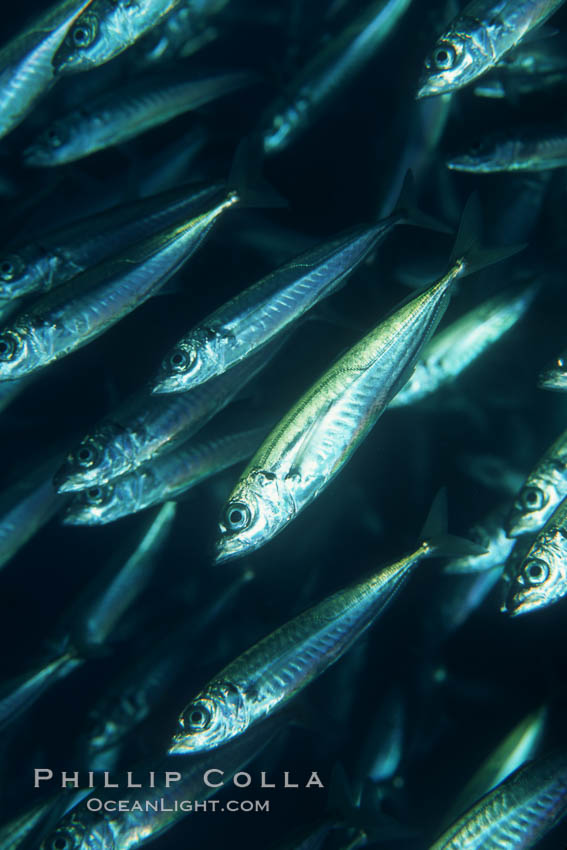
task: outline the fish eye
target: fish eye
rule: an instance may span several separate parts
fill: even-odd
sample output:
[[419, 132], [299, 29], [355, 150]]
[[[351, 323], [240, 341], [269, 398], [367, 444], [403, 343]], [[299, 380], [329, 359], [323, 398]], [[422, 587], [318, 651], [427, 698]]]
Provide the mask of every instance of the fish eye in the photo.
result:
[[549, 567], [543, 560], [535, 559], [528, 562], [523, 569], [523, 573], [526, 580], [530, 586], [535, 586], [543, 584], [549, 578]]
[[88, 445], [83, 445], [76, 451], [76, 459], [79, 465], [84, 468], [88, 468], [94, 465], [97, 459], [97, 454], [94, 448]]
[[46, 137], [47, 141], [52, 148], [57, 148], [64, 144], [60, 134], [54, 126], [49, 128], [46, 132]]
[[438, 46], [433, 55], [433, 62], [438, 71], [444, 71], [451, 70], [455, 64], [457, 57], [456, 51], [452, 45], [448, 43], [443, 43]]
[[20, 259], [16, 256], [4, 257], [0, 262], [0, 277], [6, 282], [10, 282], [12, 281], [21, 274], [24, 268]]
[[197, 733], [206, 730], [210, 725], [212, 718], [211, 713], [207, 707], [202, 703], [197, 702], [188, 707], [184, 715], [184, 728], [189, 732]]
[[50, 844], [51, 850], [71, 850], [75, 844], [73, 836], [68, 831], [61, 831], [55, 835]]
[[91, 15], [83, 18], [76, 24], [71, 33], [71, 39], [75, 47], [80, 48], [85, 48], [91, 45], [97, 36], [98, 30], [97, 20], [95, 16]]
[[474, 154], [478, 154], [482, 151], [483, 145], [482, 140], [478, 139], [476, 139], [471, 143], [470, 148], [470, 152]]
[[13, 332], [9, 331], [0, 334], [0, 361], [5, 362], [9, 362], [13, 360], [21, 346], [21, 341], [19, 336]]
[[546, 501], [544, 494], [541, 489], [533, 487], [529, 487], [524, 489], [523, 493], [521, 495], [521, 503], [525, 510], [532, 511], [540, 510], [544, 505]]
[[175, 372], [183, 372], [189, 370], [196, 360], [196, 352], [193, 348], [187, 351], [178, 347], [170, 356], [166, 365]]
[[88, 504], [93, 505], [99, 505], [103, 503], [108, 499], [109, 493], [109, 488], [104, 488], [101, 486], [97, 485], [86, 490], [85, 494], [85, 498]]
[[228, 505], [225, 514], [225, 523], [228, 530], [233, 531], [240, 531], [245, 529], [250, 525], [251, 519], [251, 513], [249, 508], [244, 502], [233, 502]]

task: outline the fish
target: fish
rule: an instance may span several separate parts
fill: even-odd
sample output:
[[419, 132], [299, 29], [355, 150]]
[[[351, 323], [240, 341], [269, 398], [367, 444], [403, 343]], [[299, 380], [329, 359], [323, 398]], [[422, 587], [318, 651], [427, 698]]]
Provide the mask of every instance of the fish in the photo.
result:
[[447, 307], [455, 282], [477, 267], [462, 251], [464, 244], [470, 245], [469, 227], [479, 211], [475, 203], [466, 207], [448, 272], [430, 287], [379, 323], [330, 367], [298, 401], [270, 433], [237, 482], [222, 513], [219, 529], [216, 562], [220, 563], [258, 549], [280, 532], [328, 486], [366, 436], [397, 393], [407, 382], [425, 346], [433, 334]]
[[187, 668], [188, 661], [194, 657], [195, 641], [210, 641], [212, 631], [216, 632], [220, 615], [232, 609], [241, 590], [254, 577], [252, 571], [246, 571], [235, 577], [227, 587], [220, 592], [216, 588], [213, 600], [204, 602], [200, 596], [198, 610], [190, 617], [184, 614], [181, 623], [172, 626], [169, 622], [163, 636], [153, 640], [149, 648], [141, 654], [137, 652], [134, 662], [127, 665], [97, 698], [89, 711], [81, 736], [81, 748], [87, 765], [93, 770], [114, 770], [117, 757], [128, 736], [158, 708]]
[[[444, 554], [443, 537], [429, 539], [428, 527], [437, 522], [435, 502], [419, 545], [412, 553], [341, 590], [331, 595], [286, 623], [246, 651], [211, 680], [183, 710], [179, 717], [178, 731], [174, 734], [168, 753], [172, 755], [195, 753], [212, 749], [239, 735], [283, 706], [332, 665], [366, 632], [397, 594], [423, 558]], [[468, 549], [463, 540], [458, 547]]]
[[412, 0], [378, 0], [372, 3], [337, 36], [316, 53], [301, 72], [289, 84], [287, 97], [278, 97], [266, 110], [260, 120], [258, 131], [262, 135], [264, 153], [269, 156], [279, 153], [292, 145], [319, 117], [328, 108], [339, 91], [349, 83], [372, 58], [387, 39], [411, 4]]
[[76, 656], [73, 650], [62, 648], [59, 652], [54, 652], [51, 658], [43, 660], [26, 673], [4, 682], [0, 690], [0, 730], [4, 730], [34, 704], [52, 685], [66, 677], [74, 670], [83, 664], [84, 660]]
[[537, 531], [543, 527], [561, 501], [567, 496], [567, 429], [557, 439], [548, 449], [528, 475], [511, 508], [505, 527], [508, 537], [516, 537]]
[[374, 783], [380, 783], [392, 778], [398, 770], [404, 754], [404, 748], [407, 720], [407, 711], [406, 700], [399, 686], [396, 684], [387, 691], [374, 712], [372, 724], [365, 737], [364, 745], [359, 760], [357, 774], [368, 778]]
[[4, 137], [21, 124], [38, 102], [50, 89], [57, 82], [52, 63], [57, 51], [63, 42], [74, 20], [88, 8], [93, 0], [65, 0], [50, 7], [0, 50], [0, 138]]
[[562, 391], [567, 390], [567, 352], [562, 352], [555, 360], [552, 365], [543, 371], [538, 378], [538, 386], [543, 389]]
[[527, 761], [535, 757], [542, 743], [548, 718], [548, 708], [544, 705], [526, 715], [513, 727], [481, 764], [459, 794], [445, 820], [445, 826], [449, 825], [482, 797], [504, 781]]
[[450, 170], [479, 174], [488, 174], [504, 172], [543, 172], [567, 166], [567, 131], [562, 128], [538, 129], [509, 129], [474, 141], [467, 152], [451, 156], [445, 163]]
[[288, 718], [279, 717], [259, 726], [237, 740], [218, 750], [215, 768], [222, 772], [222, 777], [217, 780], [219, 774], [215, 774], [215, 787], [208, 787], [203, 781], [204, 774], [211, 766], [208, 754], [192, 759], [176, 759], [174, 765], [168, 757], [151, 766], [156, 776], [164, 777], [167, 771], [175, 770], [182, 773], [181, 780], [167, 785], [162, 777], [156, 784], [151, 796], [163, 801], [158, 812], [146, 807], [148, 788], [129, 789], [128, 795], [131, 805], [127, 811], [105, 812], [103, 808], [95, 812], [89, 801], [93, 798], [115, 800], [116, 790], [97, 789], [78, 806], [66, 814], [41, 844], [39, 850], [107, 850], [134, 850], [155, 839], [174, 826], [188, 814], [187, 808], [176, 804], [182, 801], [203, 801], [220, 792], [218, 785], [225, 785], [239, 771], [243, 770], [287, 724]]
[[202, 244], [221, 215], [240, 201], [236, 190], [230, 190], [198, 215], [192, 215], [185, 221], [148, 238], [75, 277], [44, 296], [22, 312], [0, 332], [0, 380], [12, 380], [34, 372], [70, 354], [98, 337], [158, 291], [189, 259]]
[[40, 801], [11, 817], [9, 821], [0, 824], [0, 850], [27, 850], [30, 841], [35, 838], [37, 831], [48, 819], [51, 811], [60, 799], [62, 795], [56, 795]]
[[233, 369], [229, 375], [224, 375], [188, 393], [169, 396], [150, 396], [145, 390], [134, 395], [87, 434], [76, 448], [70, 451], [54, 477], [54, 485], [58, 492], [66, 493], [101, 486], [172, 450], [196, 433], [231, 401], [270, 361], [285, 341], [280, 339], [273, 343], [271, 348], [258, 353]]
[[527, 35], [542, 24], [563, 4], [564, 0], [472, 0], [458, 14], [439, 38], [425, 61], [418, 88], [417, 98], [433, 96], [461, 89], [495, 67], [503, 58], [508, 51], [518, 46]]
[[89, 583], [73, 606], [63, 614], [62, 619], [46, 642], [48, 657], [40, 660], [31, 670], [4, 683], [0, 692], [0, 729], [17, 719], [28, 709], [53, 685], [83, 665], [106, 645], [117, 624], [138, 598], [149, 582], [156, 565], [155, 559], [170, 532], [176, 509], [175, 503], [167, 503], [152, 518], [141, 540], [136, 539], [135, 546], [126, 559], [121, 553], [97, 576]]
[[544, 757], [528, 762], [482, 798], [457, 821], [431, 846], [430, 850], [498, 850], [504, 847], [508, 850], [530, 850], [564, 817], [567, 810], [567, 758], [564, 751], [556, 751]]
[[511, 288], [483, 302], [434, 336], [424, 349], [421, 357], [409, 381], [390, 403], [390, 409], [406, 406], [427, 397], [456, 379], [460, 374], [519, 321], [529, 309], [540, 289], [540, 282], [531, 282], [527, 286]]
[[243, 432], [224, 436], [207, 442], [195, 443], [190, 441], [129, 473], [107, 483], [79, 492], [71, 502], [63, 520], [64, 525], [98, 525], [111, 522], [169, 499], [174, 499], [216, 474], [248, 458], [256, 449], [266, 433], [266, 428], [258, 428]]
[[194, 185], [184, 183], [176, 188], [143, 199], [121, 204], [37, 235], [32, 241], [14, 245], [0, 255], [0, 296], [10, 304], [16, 299], [36, 293], [45, 293], [134, 244], [164, 229], [202, 212], [205, 205], [219, 198], [225, 188], [223, 184]]
[[191, 0], [185, 0], [170, 13], [161, 23], [137, 44], [139, 54], [136, 65], [148, 66], [169, 61], [176, 56], [190, 56], [218, 37], [218, 30], [209, 22], [226, 7], [228, 0], [207, 0], [195, 3]]
[[405, 223], [435, 227], [436, 223], [415, 208], [413, 179], [409, 172], [393, 214], [371, 226], [352, 229], [295, 257], [278, 269], [235, 296], [199, 323], [178, 342], [164, 360], [152, 389], [153, 394], [186, 391], [224, 372], [261, 347], [303, 316], [318, 303], [341, 287], [363, 261], [392, 231], [397, 225]]
[[133, 606], [149, 583], [159, 562], [158, 557], [163, 550], [172, 530], [178, 505], [168, 500], [149, 520], [141, 537], [136, 542], [127, 556], [120, 552], [109, 563], [105, 569], [89, 583], [73, 607], [73, 614], [66, 614], [60, 627], [79, 654], [91, 653], [98, 648], [104, 646], [127, 610]]
[[535, 41], [529, 40], [503, 56], [493, 70], [481, 78], [474, 88], [474, 94], [479, 97], [495, 99], [516, 98], [544, 91], [567, 82], [566, 39], [562, 36], [555, 36], [551, 38], [542, 38]]
[[504, 524], [509, 511], [509, 505], [504, 503], [490, 513], [480, 522], [467, 531], [467, 538], [487, 550], [479, 555], [470, 555], [451, 560], [445, 566], [445, 572], [450, 574], [471, 573], [487, 571], [504, 564], [507, 560], [517, 541], [508, 537], [504, 528]]
[[124, 143], [185, 113], [249, 85], [257, 80], [250, 72], [232, 72], [199, 79], [174, 77], [145, 77], [129, 81], [121, 87], [116, 86], [54, 121], [24, 150], [23, 157], [25, 165], [36, 167], [55, 167], [79, 160], [111, 147]]
[[27, 475], [22, 475], [17, 482], [3, 492], [0, 504], [0, 569], [6, 565], [28, 541], [64, 507], [66, 500], [57, 495], [52, 482], [53, 472], [60, 461], [56, 458], [40, 464]]
[[133, 3], [128, 0], [91, 0], [89, 7], [76, 21], [53, 58], [53, 67], [57, 75], [62, 75], [91, 70], [109, 61], [120, 54], [153, 28], [167, 15], [180, 4], [181, 0], [143, 0]]
[[513, 616], [534, 611], [548, 606], [562, 599], [567, 592], [567, 503], [564, 499], [553, 512], [541, 530], [534, 537], [521, 538], [518, 545], [509, 556], [502, 584], [503, 602], [500, 610]]

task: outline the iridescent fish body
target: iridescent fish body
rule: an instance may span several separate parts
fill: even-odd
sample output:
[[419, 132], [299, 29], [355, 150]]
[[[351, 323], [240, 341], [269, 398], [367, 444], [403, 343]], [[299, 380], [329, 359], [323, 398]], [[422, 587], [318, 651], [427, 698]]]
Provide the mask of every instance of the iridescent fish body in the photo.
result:
[[20, 124], [40, 99], [56, 81], [52, 62], [57, 51], [63, 42], [73, 22], [93, 0], [66, 0], [49, 9], [44, 15], [29, 24], [24, 31], [0, 50], [0, 137], [4, 136]]
[[151, 77], [130, 82], [121, 88], [114, 88], [56, 120], [23, 152], [25, 163], [30, 166], [57, 166], [78, 160], [110, 147], [124, 143], [185, 113], [248, 85], [256, 79], [248, 72], [235, 72], [199, 79], [184, 80]]
[[65, 525], [96, 525], [108, 523], [167, 500], [176, 498], [216, 474], [250, 457], [266, 434], [266, 429], [260, 428], [197, 444], [192, 441], [109, 483], [82, 491], [72, 500], [64, 519]]
[[179, 731], [174, 735], [169, 754], [194, 753], [215, 748], [243, 733], [250, 727], [282, 707], [341, 657], [370, 626], [398, 592], [416, 566], [427, 556], [436, 555], [437, 546], [424, 541], [414, 552], [362, 581], [335, 593], [293, 619], [259, 642], [226, 667], [186, 706], [179, 719]]
[[368, 63], [388, 37], [400, 19], [410, 6], [412, 0], [377, 0], [355, 20], [343, 32], [324, 47], [289, 86], [290, 94], [286, 99], [278, 98], [266, 112], [260, 122], [265, 154], [278, 153], [288, 147], [304, 132], [309, 128], [341, 88], [346, 84]]
[[508, 559], [502, 585], [503, 602], [501, 610], [513, 616], [544, 608], [564, 598], [567, 593], [567, 501], [563, 500], [536, 536], [520, 540]]
[[391, 403], [390, 408], [402, 407], [425, 398], [443, 386], [455, 380], [461, 373], [517, 323], [528, 310], [539, 288], [536, 283], [520, 289], [509, 290], [482, 303], [435, 335], [427, 345], [409, 381]]
[[505, 172], [542, 172], [567, 167], [567, 133], [563, 128], [547, 130], [509, 130], [491, 135], [473, 144], [467, 152], [453, 156], [447, 160], [447, 167], [452, 170], [478, 174], [487, 174]]
[[193, 215], [198, 215], [208, 203], [218, 198], [224, 190], [220, 183], [201, 188], [186, 185], [140, 200], [116, 206], [37, 236], [29, 243], [16, 245], [0, 255], [0, 294], [2, 298], [14, 299], [37, 292], [46, 292], [62, 284], [91, 267], [160, 231]]
[[419, 84], [418, 97], [432, 96], [463, 88], [497, 65], [507, 52], [518, 45], [526, 35], [542, 24], [563, 4], [564, 0], [472, 0], [457, 16], [437, 41], [432, 51], [425, 60], [425, 65]]
[[129, 0], [91, 0], [89, 7], [76, 21], [52, 61], [57, 74], [64, 74], [90, 70], [109, 61], [124, 51], [154, 27], [167, 15], [180, 4], [181, 0], [138, 0], [134, 3]]
[[83, 439], [77, 448], [70, 452], [55, 477], [55, 486], [61, 492], [72, 492], [102, 485], [141, 466], [178, 446], [194, 434], [227, 405], [248, 382], [265, 367], [281, 346], [281, 339], [276, 345], [262, 351], [240, 364], [228, 375], [221, 376], [188, 393], [182, 393], [169, 396], [150, 396], [146, 391], [136, 394], [118, 410], [104, 420]]
[[517, 537], [524, 534], [538, 531], [550, 517], [556, 508], [567, 495], [567, 430], [554, 442], [529, 474], [516, 498], [505, 525], [508, 536]]
[[369, 432], [394, 396], [406, 382], [424, 347], [434, 332], [447, 306], [454, 283], [465, 273], [466, 261], [460, 258], [439, 281], [381, 322], [336, 362], [300, 399], [269, 435], [251, 461], [233, 490], [221, 519], [217, 561], [222, 561], [257, 549], [285, 528], [299, 512], [314, 500], [338, 473]]
[[429, 850], [528, 850], [536, 845], [564, 816], [567, 810], [567, 758], [565, 753], [559, 752], [531, 762], [520, 768], [505, 781], [483, 797], [433, 844]]
[[201, 214], [149, 238], [87, 271], [46, 295], [17, 317], [0, 334], [0, 380], [19, 378], [64, 357], [98, 337], [158, 291], [187, 261], [204, 241], [219, 216], [239, 201], [238, 193], [231, 191]]

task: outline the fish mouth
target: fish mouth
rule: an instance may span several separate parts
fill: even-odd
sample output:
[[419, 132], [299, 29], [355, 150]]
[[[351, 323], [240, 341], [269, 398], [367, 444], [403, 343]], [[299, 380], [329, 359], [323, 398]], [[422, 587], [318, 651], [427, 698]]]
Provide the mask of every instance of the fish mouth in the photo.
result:
[[62, 525], [69, 526], [76, 526], [83, 525], [87, 524], [87, 519], [82, 511], [78, 512], [71, 509], [68, 509], [61, 521]]
[[188, 748], [184, 737], [180, 736], [175, 736], [172, 741], [172, 743], [167, 752], [168, 755], [181, 755], [189, 753], [193, 751], [189, 748]]
[[185, 387], [181, 386], [177, 377], [173, 376], [159, 379], [158, 379], [151, 389], [151, 395], [168, 394], [184, 391]]
[[60, 470], [53, 476], [53, 484], [57, 493], [66, 493], [77, 492], [91, 486], [87, 482], [75, 480], [73, 475], [69, 475], [64, 470]]
[[562, 377], [557, 375], [552, 372], [547, 372], [540, 376], [537, 383], [538, 388], [543, 389], [563, 391], [567, 390], [567, 377]]
[[217, 542], [215, 550], [214, 563], [215, 565], [223, 563], [230, 560], [233, 560], [250, 552], [253, 547], [248, 546], [236, 538], [227, 537]]

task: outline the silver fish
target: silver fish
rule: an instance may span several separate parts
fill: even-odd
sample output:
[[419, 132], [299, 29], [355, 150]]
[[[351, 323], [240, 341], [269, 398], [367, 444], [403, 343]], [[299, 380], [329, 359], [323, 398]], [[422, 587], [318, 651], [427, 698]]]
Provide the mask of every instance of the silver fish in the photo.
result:
[[132, 607], [150, 581], [158, 562], [157, 558], [170, 534], [175, 519], [177, 507], [174, 502], [166, 502], [151, 519], [143, 535], [127, 559], [121, 554], [87, 586], [80, 600], [75, 604], [72, 616], [65, 614], [63, 626], [65, 632], [79, 652], [103, 646], [127, 610]]
[[503, 579], [502, 588], [503, 602], [500, 610], [513, 616], [544, 608], [564, 598], [567, 593], [567, 501], [563, 500], [536, 536], [520, 540], [509, 558]]
[[540, 530], [559, 504], [567, 495], [567, 429], [559, 437], [550, 447], [526, 478], [523, 486], [516, 498], [507, 520], [506, 529], [508, 536], [515, 537]]
[[191, 616], [184, 616], [181, 624], [173, 627], [169, 624], [163, 637], [152, 641], [149, 649], [142, 654], [137, 653], [134, 663], [120, 671], [110, 687], [97, 699], [90, 710], [82, 736], [82, 749], [90, 770], [110, 770], [114, 768], [115, 760], [128, 735], [156, 710], [187, 669], [187, 665], [194, 656], [194, 649], [197, 642], [208, 641], [211, 629], [216, 630], [218, 617], [230, 606], [234, 605], [238, 593], [254, 576], [249, 570], [235, 577], [225, 590], [219, 593], [217, 588], [212, 603], [203, 605], [203, 600], [199, 597], [198, 611]]
[[58, 462], [50, 461], [34, 470], [30, 475], [22, 478], [12, 487], [3, 493], [0, 511], [0, 568], [7, 564], [27, 541], [32, 537], [64, 507], [66, 500], [57, 495], [52, 482], [52, 476]]
[[490, 512], [482, 521], [471, 528], [467, 533], [467, 538], [482, 547], [486, 552], [476, 555], [467, 555], [450, 560], [445, 567], [445, 572], [453, 574], [483, 572], [504, 564], [507, 560], [516, 543], [514, 539], [508, 537], [503, 526], [509, 511], [509, 505], [505, 504]]
[[163, 362], [153, 389], [154, 393], [178, 392], [188, 390], [224, 372], [263, 346], [301, 317], [321, 300], [337, 290], [381, 241], [398, 225], [404, 223], [422, 224], [428, 218], [409, 209], [404, 209], [407, 192], [413, 189], [412, 178], [408, 176], [395, 213], [372, 226], [350, 230], [301, 254], [231, 299], [203, 320], [179, 341]]
[[567, 810], [567, 758], [564, 752], [558, 752], [528, 763], [516, 771], [506, 780], [482, 798], [433, 844], [429, 850], [528, 850], [533, 847], [564, 817]]
[[145, 392], [135, 395], [113, 414], [107, 417], [83, 439], [77, 448], [69, 453], [54, 479], [55, 487], [61, 492], [72, 492], [102, 485], [137, 468], [160, 455], [170, 451], [193, 435], [230, 402], [250, 380], [264, 368], [282, 345], [279, 339], [277, 345], [262, 351], [240, 364], [226, 376], [222, 376], [186, 394], [177, 394], [167, 397], [152, 397]]
[[562, 391], [567, 391], [567, 351], [556, 358], [553, 364], [540, 374], [538, 382], [538, 386], [543, 389]]
[[256, 644], [222, 670], [185, 708], [179, 718], [179, 730], [174, 736], [169, 750], [170, 754], [194, 753], [215, 748], [243, 733], [253, 725], [279, 709], [340, 658], [371, 625], [397, 593], [424, 557], [439, 554], [441, 550], [435, 542], [423, 542], [414, 552], [371, 576], [335, 593], [293, 619]]
[[466, 153], [453, 156], [446, 162], [448, 168], [452, 170], [478, 174], [485, 174], [505, 172], [542, 172], [567, 166], [567, 133], [562, 129], [546, 130], [510, 130], [492, 135], [475, 142]]
[[64, 649], [53, 658], [40, 664], [29, 672], [4, 683], [0, 692], [0, 729], [5, 728], [36, 702], [42, 694], [56, 682], [64, 678], [71, 672], [85, 662], [76, 656], [74, 650]]
[[194, 2], [194, 0], [182, 0], [181, 4], [172, 11], [159, 26], [138, 43], [138, 54], [137, 65], [152, 65], [169, 60], [176, 56], [186, 56], [191, 55], [218, 36], [218, 31], [210, 23], [211, 19], [222, 11], [229, 0], [205, 0], [205, 2]]
[[71, 610], [65, 613], [61, 622], [55, 629], [49, 641], [51, 656], [47, 661], [42, 661], [29, 672], [5, 683], [0, 694], [0, 727], [8, 725], [34, 704], [47, 689], [87, 662], [88, 653], [105, 645], [120, 620], [146, 587], [155, 566], [155, 558], [171, 528], [176, 509], [174, 503], [166, 503], [154, 517], [126, 561], [121, 555], [109, 564], [109, 568], [91, 582]]
[[266, 428], [260, 428], [197, 444], [190, 442], [111, 482], [81, 491], [72, 501], [62, 522], [67, 525], [98, 525], [111, 522], [169, 499], [174, 499], [210, 477], [250, 457], [266, 434]]
[[402, 407], [422, 399], [454, 380], [470, 365], [519, 321], [531, 305], [539, 290], [537, 282], [521, 289], [510, 289], [482, 303], [454, 322], [450, 326], [436, 334], [424, 349], [421, 357], [409, 381], [390, 404], [390, 408]]
[[91, 0], [90, 6], [76, 21], [54, 58], [53, 65], [56, 72], [62, 74], [88, 70], [107, 62], [124, 51], [154, 27], [182, 1], [180, 0], [143, 0], [133, 3], [128, 0]]
[[85, 217], [34, 238], [32, 242], [16, 245], [0, 255], [0, 298], [16, 299], [38, 291], [46, 292], [66, 282], [87, 269], [174, 224], [201, 213], [207, 204], [219, 197], [224, 188], [221, 183], [202, 187], [184, 185], [148, 198], [117, 206]]
[[483, 77], [474, 88], [474, 94], [480, 97], [500, 99], [531, 94], [546, 90], [558, 85], [565, 85], [567, 81], [567, 40], [562, 36], [555, 36], [551, 38], [543, 38], [537, 41], [522, 44], [505, 55], [490, 73]]
[[219, 217], [240, 200], [237, 191], [229, 191], [220, 201], [207, 209], [201, 214], [145, 240], [116, 257], [112, 258], [85, 272], [45, 296], [16, 318], [0, 335], [0, 380], [19, 378], [64, 357], [98, 337], [158, 291], [187, 261], [200, 246]]
[[564, 0], [471, 0], [457, 16], [437, 41], [432, 51], [426, 59], [419, 85], [417, 98], [441, 94], [463, 88], [495, 66], [509, 50], [517, 46], [528, 33], [542, 24], [563, 4]]
[[28, 25], [23, 32], [11, 41], [0, 50], [0, 139], [20, 124], [33, 108], [39, 99], [47, 92], [56, 81], [52, 61], [73, 22], [90, 4], [93, 0], [65, 0], [48, 9], [43, 15]]
[[323, 491], [367, 435], [394, 396], [407, 381], [424, 347], [434, 332], [448, 304], [455, 281], [471, 271], [466, 257], [458, 257], [444, 277], [382, 321], [326, 371], [323, 375], [298, 401], [270, 434], [250, 462], [234, 489], [222, 514], [217, 551], [217, 563], [257, 549], [281, 531]]
[[253, 83], [256, 77], [246, 72], [234, 72], [196, 80], [168, 79], [152, 77], [129, 82], [121, 88], [114, 88], [56, 120], [25, 150], [23, 155], [26, 166], [52, 167], [69, 163], [122, 143], [172, 120], [176, 117]]
[[[206, 786], [203, 781], [203, 775], [211, 767], [209, 755], [188, 760], [176, 759], [175, 769], [182, 773], [181, 781], [166, 785], [164, 780], [153, 789], [152, 796], [164, 801], [157, 812], [146, 807], [148, 789], [129, 789], [128, 795], [131, 805], [128, 811], [119, 811], [117, 806], [112, 813], [101, 810], [96, 812], [88, 805], [91, 797], [115, 800], [117, 791], [97, 789], [79, 805], [63, 817], [55, 829], [40, 845], [40, 850], [120, 850], [136, 850], [173, 827], [188, 814], [185, 808], [175, 804], [181, 801], [204, 801], [220, 790]], [[218, 751], [215, 765], [223, 773], [220, 782], [225, 785], [257, 755], [281, 729], [285, 722], [281, 717], [260, 726]], [[163, 777], [172, 767], [171, 759], [164, 759], [158, 764], [151, 765], [155, 775]]]
[[260, 124], [265, 154], [272, 154], [280, 152], [290, 145], [311, 125], [328, 106], [337, 92], [351, 80], [377, 52], [411, 4], [412, 0], [376, 0], [335, 39], [324, 47], [289, 86], [290, 96], [285, 99], [278, 98], [261, 119]]
[[547, 708], [543, 706], [524, 717], [518, 722], [482, 763], [460, 793], [445, 820], [445, 825], [449, 825], [483, 796], [505, 780], [527, 761], [535, 757], [543, 739], [548, 715]]

